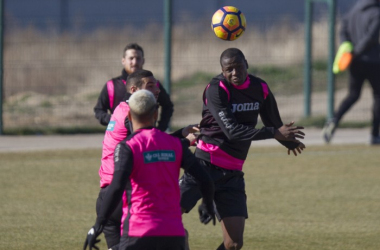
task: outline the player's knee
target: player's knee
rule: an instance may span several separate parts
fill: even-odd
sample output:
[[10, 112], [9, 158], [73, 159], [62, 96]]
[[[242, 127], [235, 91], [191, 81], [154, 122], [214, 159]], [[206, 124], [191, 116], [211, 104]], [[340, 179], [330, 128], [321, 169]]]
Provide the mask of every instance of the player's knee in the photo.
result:
[[243, 239], [238, 239], [236, 240], [229, 240], [224, 244], [226, 249], [229, 250], [238, 250], [242, 248], [243, 246]]

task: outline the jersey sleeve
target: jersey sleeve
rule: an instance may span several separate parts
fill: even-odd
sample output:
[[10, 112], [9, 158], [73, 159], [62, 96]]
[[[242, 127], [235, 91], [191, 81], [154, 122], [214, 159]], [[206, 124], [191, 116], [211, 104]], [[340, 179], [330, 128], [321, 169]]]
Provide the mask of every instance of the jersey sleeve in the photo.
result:
[[210, 84], [209, 88], [206, 90], [205, 95], [207, 102], [207, 106], [210, 112], [220, 127], [227, 138], [232, 141], [237, 140], [260, 140], [265, 139], [274, 138], [274, 128], [268, 127], [264, 127], [260, 129], [255, 129], [255, 127], [241, 124], [238, 123], [234, 116], [230, 107], [227, 92], [216, 84]]
[[110, 108], [109, 103], [109, 99], [108, 94], [107, 85], [105, 84], [98, 98], [97, 104], [95, 105], [94, 109], [95, 117], [99, 120], [100, 124], [107, 126], [110, 120], [111, 116], [108, 112], [108, 111]]
[[[279, 129], [283, 124], [283, 123], [280, 116], [278, 108], [277, 103], [273, 94], [268, 87], [268, 94], [265, 100], [264, 99], [264, 104], [262, 108], [260, 109], [260, 113], [261, 121], [262, 119], [264, 125], [268, 127], [274, 127], [275, 129]], [[292, 149], [296, 148], [299, 144], [294, 142], [286, 141], [280, 141], [278, 142], [290, 149]]]
[[159, 87], [160, 91], [157, 102], [158, 102], [161, 107], [161, 112], [160, 117], [157, 128], [162, 131], [164, 131], [168, 128], [170, 120], [174, 111], [173, 104], [171, 100], [169, 95], [161, 84], [158, 82]]
[[125, 139], [117, 145], [115, 149], [114, 156], [115, 165], [114, 170], [113, 178], [103, 202], [97, 219], [97, 224], [101, 225], [105, 225], [105, 224], [117, 206], [121, 199], [126, 186], [133, 167], [133, 154], [129, 146], [125, 143]]

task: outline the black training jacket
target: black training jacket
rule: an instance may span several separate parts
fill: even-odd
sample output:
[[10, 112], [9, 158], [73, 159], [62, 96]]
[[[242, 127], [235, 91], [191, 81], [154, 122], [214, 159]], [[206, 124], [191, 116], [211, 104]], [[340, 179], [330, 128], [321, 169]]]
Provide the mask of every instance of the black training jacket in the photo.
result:
[[[265, 81], [252, 75], [248, 75], [244, 84], [240, 86], [235, 86], [227, 82], [221, 73], [220, 75], [212, 79], [206, 88], [203, 95], [203, 104], [202, 119], [200, 125], [200, 135], [198, 139], [197, 149], [195, 153], [197, 157], [220, 167], [232, 170], [241, 170], [252, 141], [274, 138], [275, 130], [281, 127], [283, 124], [281, 120], [276, 101], [267, 84]], [[296, 148], [298, 143], [283, 141], [279, 142], [290, 149]], [[259, 114], [265, 126], [259, 129], [254, 128], [256, 127]]]
[[[94, 107], [95, 117], [99, 120], [100, 124], [107, 126], [110, 120], [111, 115], [118, 104], [123, 101], [126, 94], [126, 90], [125, 85], [128, 74], [123, 68], [122, 75], [112, 79], [107, 82], [104, 86], [98, 98], [96, 106]], [[172, 102], [168, 94], [159, 81], [159, 85], [160, 93], [158, 98], [158, 102], [161, 107], [161, 112], [160, 117], [157, 128], [164, 132], [168, 128], [169, 122], [174, 111]]]

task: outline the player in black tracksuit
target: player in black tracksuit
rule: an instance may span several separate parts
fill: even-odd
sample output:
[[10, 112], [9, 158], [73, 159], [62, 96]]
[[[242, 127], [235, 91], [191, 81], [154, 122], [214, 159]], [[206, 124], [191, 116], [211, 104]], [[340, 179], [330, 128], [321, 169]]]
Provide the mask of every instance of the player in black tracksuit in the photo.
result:
[[371, 144], [380, 144], [379, 128], [380, 124], [380, 45], [379, 41], [380, 27], [380, 0], [358, 0], [351, 10], [344, 16], [340, 36], [342, 42], [348, 41], [353, 44], [352, 61], [349, 67], [349, 92], [346, 98], [343, 100], [334, 116], [326, 125], [323, 131], [323, 137], [328, 144], [332, 138], [336, 128], [344, 115], [360, 97], [362, 87], [365, 80], [368, 80], [373, 90], [373, 96], [374, 100], [372, 113], [373, 119], [372, 118]]
[[[293, 126], [293, 123], [283, 125], [279, 113], [275, 99], [265, 81], [247, 73], [248, 64], [242, 52], [232, 47], [222, 53], [221, 58], [222, 74], [212, 79], [203, 94], [203, 103], [202, 120], [200, 124], [200, 133], [195, 154], [214, 180], [215, 188], [214, 200], [218, 218], [222, 224], [224, 241], [217, 249], [240, 249], [243, 244], [244, 221], [248, 217], [246, 201], [245, 187], [242, 169], [252, 141], [275, 138], [288, 149], [288, 155], [292, 150], [295, 155], [306, 147], [296, 139], [303, 138], [304, 133], [300, 130], [304, 127]], [[180, 180], [181, 194], [181, 206], [184, 212], [189, 212], [200, 198], [200, 193], [195, 180], [190, 174], [185, 173]], [[260, 115], [265, 127], [256, 130], [258, 115]]]
[[[110, 120], [111, 115], [118, 104], [123, 101], [126, 94], [125, 86], [128, 75], [139, 69], [142, 69], [144, 62], [144, 54], [143, 50], [138, 44], [133, 43], [127, 45], [124, 50], [122, 61], [124, 68], [121, 75], [108, 81], [104, 86], [98, 98], [96, 106], [94, 107], [95, 117], [99, 120], [100, 124], [107, 126]], [[161, 107], [161, 113], [157, 128], [164, 132], [168, 128], [170, 120], [174, 110], [173, 108], [173, 104], [170, 97], [161, 84], [158, 82], [160, 93], [158, 98], [158, 102]]]

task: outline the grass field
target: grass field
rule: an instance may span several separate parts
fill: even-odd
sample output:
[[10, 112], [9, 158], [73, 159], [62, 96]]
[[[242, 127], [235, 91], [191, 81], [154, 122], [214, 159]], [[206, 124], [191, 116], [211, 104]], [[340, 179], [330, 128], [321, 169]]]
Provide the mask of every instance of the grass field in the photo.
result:
[[[287, 156], [285, 149], [281, 147], [252, 148], [244, 169], [249, 211], [249, 218], [246, 222], [244, 249], [279, 249], [283, 250], [326, 249], [374, 249], [380, 249], [380, 166], [379, 147], [370, 147], [366, 145], [353, 145], [349, 146], [319, 146], [309, 147], [299, 157]], [[97, 173], [101, 154], [100, 150], [75, 150], [71, 151], [53, 151], [22, 153], [0, 153], [1, 186], [0, 225], [0, 249], [39, 249], [81, 249], [88, 229], [93, 225], [95, 218], [95, 202], [99, 190]], [[222, 241], [220, 226], [203, 225], [198, 222], [196, 210], [184, 216], [184, 222], [190, 233], [190, 243], [192, 250], [201, 249], [215, 249]], [[102, 239], [101, 249], [107, 249]]]

